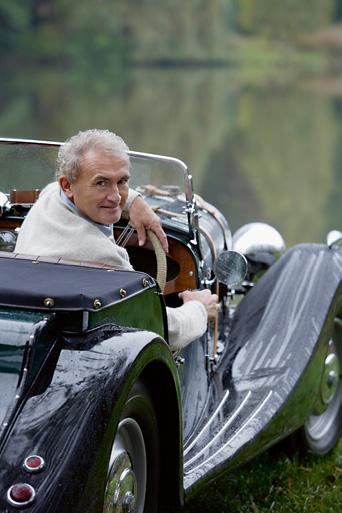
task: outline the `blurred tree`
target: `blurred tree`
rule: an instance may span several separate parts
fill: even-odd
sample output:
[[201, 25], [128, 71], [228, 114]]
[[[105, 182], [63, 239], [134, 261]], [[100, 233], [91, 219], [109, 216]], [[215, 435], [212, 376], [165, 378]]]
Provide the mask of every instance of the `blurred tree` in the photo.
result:
[[329, 24], [333, 20], [336, 11], [335, 0], [283, 0], [280, 2], [274, 2], [274, 0], [234, 0], [235, 4], [236, 28], [243, 33], [253, 35], [261, 34], [267, 37], [282, 39], [290, 39], [300, 34], [311, 31]]
[[318, 233], [322, 241], [326, 233], [325, 216], [318, 214], [324, 212], [328, 199], [334, 188], [334, 150], [336, 146], [336, 131], [332, 103], [329, 98], [305, 92], [289, 90], [285, 87], [281, 87], [270, 95], [267, 89], [257, 92], [246, 92], [240, 95], [237, 106], [238, 112], [237, 126], [240, 126], [241, 135], [239, 161], [240, 168], [246, 176], [257, 197], [262, 208], [263, 219], [276, 225], [286, 237], [287, 241], [291, 243], [314, 240]]
[[342, 19], [342, 0], [335, 0], [335, 19], [338, 21]]
[[15, 40], [16, 36], [27, 29], [29, 25], [30, 11], [28, 2], [21, 2], [21, 0], [13, 0], [9, 2], [6, 0], [0, 0], [0, 52], [4, 53], [12, 49], [17, 45]]
[[272, 0], [194, 0], [185, 2], [181, 0], [169, 0], [161, 3], [156, 0], [83, 0], [82, 4], [65, 0], [25, 0], [0, 0], [0, 56], [11, 54], [13, 58], [27, 58], [41, 60], [66, 59], [75, 63], [103, 59], [109, 64], [112, 60], [155, 61], [175, 60], [192, 61], [210, 61], [229, 58], [234, 32], [249, 35], [261, 35], [268, 39], [292, 40], [303, 32], [308, 32], [330, 23], [336, 14], [341, 15], [341, 0], [283, 0], [279, 3]]

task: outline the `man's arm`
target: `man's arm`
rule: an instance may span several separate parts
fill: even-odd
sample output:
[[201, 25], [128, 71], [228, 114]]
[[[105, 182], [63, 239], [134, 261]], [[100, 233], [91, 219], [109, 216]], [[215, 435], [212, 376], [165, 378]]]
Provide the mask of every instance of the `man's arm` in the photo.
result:
[[168, 243], [166, 235], [161, 225], [159, 217], [154, 213], [152, 209], [138, 193], [130, 189], [128, 198], [125, 209], [129, 214], [130, 220], [137, 232], [138, 239], [140, 247], [144, 245], [146, 241], [146, 230], [151, 229], [156, 234], [160, 241], [165, 252], [168, 253]]

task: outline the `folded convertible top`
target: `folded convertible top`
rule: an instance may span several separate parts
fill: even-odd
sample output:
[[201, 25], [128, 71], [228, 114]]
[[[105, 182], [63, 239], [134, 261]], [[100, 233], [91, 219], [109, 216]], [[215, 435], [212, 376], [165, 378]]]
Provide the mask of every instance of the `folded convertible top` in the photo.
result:
[[54, 311], [97, 311], [136, 295], [149, 288], [156, 286], [155, 281], [148, 275], [142, 272], [117, 270], [108, 266], [92, 267], [90, 263], [73, 262], [60, 259], [55, 261], [24, 255], [12, 254], [0, 252], [0, 306], [25, 308]]

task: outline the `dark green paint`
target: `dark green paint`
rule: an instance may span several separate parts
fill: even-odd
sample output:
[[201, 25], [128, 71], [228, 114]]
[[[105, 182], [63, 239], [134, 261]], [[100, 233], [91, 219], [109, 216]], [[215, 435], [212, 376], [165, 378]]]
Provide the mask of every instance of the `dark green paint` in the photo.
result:
[[121, 302], [96, 312], [89, 312], [89, 319], [88, 328], [91, 329], [104, 324], [112, 323], [128, 327], [145, 329], [156, 333], [165, 338], [164, 334], [163, 313], [160, 297], [155, 289], [149, 289]]
[[21, 372], [23, 355], [32, 330], [32, 326], [43, 319], [45, 316], [43, 313], [29, 312], [17, 310], [0, 309], [0, 325], [1, 329], [0, 336], [0, 373], [9, 373], [20, 374]]
[[27, 353], [31, 335], [34, 331], [34, 327], [46, 317], [44, 313], [24, 311], [16, 309], [3, 309], [0, 309], [0, 423], [4, 420], [15, 404], [14, 398], [22, 381], [24, 363]]

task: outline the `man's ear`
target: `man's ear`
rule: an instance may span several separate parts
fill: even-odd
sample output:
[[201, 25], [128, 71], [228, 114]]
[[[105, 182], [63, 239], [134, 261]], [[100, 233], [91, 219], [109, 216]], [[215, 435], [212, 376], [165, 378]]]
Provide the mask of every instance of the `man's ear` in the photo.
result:
[[71, 188], [71, 184], [67, 177], [65, 175], [61, 175], [58, 179], [59, 184], [61, 188], [66, 195], [68, 199], [73, 200], [73, 194]]

